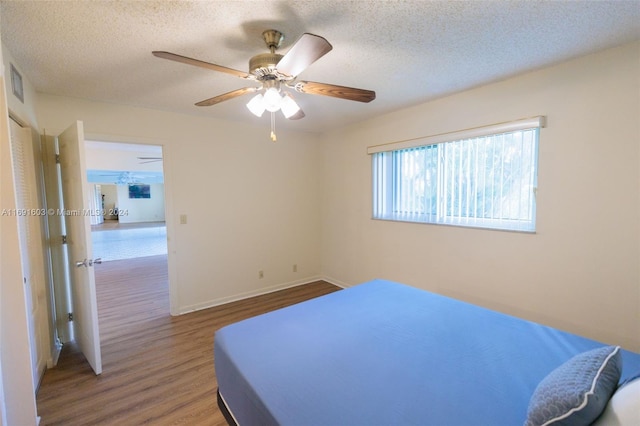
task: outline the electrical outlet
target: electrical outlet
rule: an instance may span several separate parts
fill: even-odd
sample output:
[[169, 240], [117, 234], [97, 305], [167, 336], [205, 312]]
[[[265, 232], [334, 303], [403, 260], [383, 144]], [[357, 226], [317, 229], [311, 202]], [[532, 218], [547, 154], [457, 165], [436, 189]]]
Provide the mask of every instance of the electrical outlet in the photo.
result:
[[259, 270], [258, 273], [258, 278], [260, 279], [264, 278], [264, 272], [261, 270]]
[[297, 272], [298, 270], [297, 264], [293, 264], [293, 272]]

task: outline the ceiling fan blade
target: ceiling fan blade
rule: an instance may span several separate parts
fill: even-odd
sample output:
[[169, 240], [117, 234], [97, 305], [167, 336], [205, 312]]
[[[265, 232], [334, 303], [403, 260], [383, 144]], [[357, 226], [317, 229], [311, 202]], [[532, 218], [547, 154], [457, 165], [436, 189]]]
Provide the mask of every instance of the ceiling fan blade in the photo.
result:
[[140, 159], [139, 164], [143, 164], [155, 162], [159, 162], [163, 161], [163, 158], [161, 157], [137, 157], [137, 158], [139, 161]]
[[297, 91], [303, 93], [328, 96], [355, 101], [368, 103], [375, 99], [376, 95], [374, 91], [321, 83], [305, 81], [299, 81], [292, 87]]
[[305, 117], [305, 114], [301, 108], [298, 112], [287, 118], [290, 120], [296, 120], [301, 119]]
[[164, 51], [153, 51], [152, 54], [157, 57], [183, 63], [208, 69], [233, 75], [245, 79], [254, 79], [254, 76], [241, 71], [226, 67], [191, 58]]
[[239, 89], [220, 95], [201, 101], [195, 104], [197, 106], [209, 106], [214, 105], [221, 102], [232, 99], [236, 97], [241, 96], [248, 93], [253, 93], [259, 89], [255, 87], [248, 87]]
[[330, 51], [333, 47], [325, 38], [309, 33], [304, 33], [281, 59], [275, 67], [281, 73], [291, 76], [296, 76], [306, 69], [310, 65]]

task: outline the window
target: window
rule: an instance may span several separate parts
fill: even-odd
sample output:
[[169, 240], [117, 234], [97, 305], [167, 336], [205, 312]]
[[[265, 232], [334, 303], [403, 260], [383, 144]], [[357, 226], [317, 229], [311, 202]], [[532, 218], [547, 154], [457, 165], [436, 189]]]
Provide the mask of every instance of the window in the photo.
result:
[[425, 138], [369, 148], [369, 153], [373, 153], [373, 217], [377, 219], [442, 224], [531, 232], [535, 232], [535, 194], [537, 182], [537, 153], [539, 130], [543, 122], [543, 116], [533, 119]]

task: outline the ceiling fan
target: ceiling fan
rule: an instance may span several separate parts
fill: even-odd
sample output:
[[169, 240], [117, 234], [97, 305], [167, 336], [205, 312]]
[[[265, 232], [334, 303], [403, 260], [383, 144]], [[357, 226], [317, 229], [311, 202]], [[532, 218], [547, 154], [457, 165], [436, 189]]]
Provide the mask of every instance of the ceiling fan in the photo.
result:
[[155, 162], [159, 162], [163, 161], [163, 158], [161, 157], [137, 157], [137, 158], [139, 161], [140, 159], [139, 164], [143, 164]]
[[133, 184], [140, 183], [144, 177], [144, 176], [133, 173], [135, 172], [125, 171], [104, 171], [104, 173], [96, 175], [104, 179], [104, 181], [112, 182], [115, 184]]
[[309, 66], [331, 50], [333, 46], [323, 37], [305, 32], [284, 55], [276, 53], [284, 38], [284, 34], [279, 31], [271, 29], [263, 32], [262, 36], [270, 52], [256, 55], [249, 59], [249, 73], [164, 51], [152, 51], [154, 56], [229, 74], [243, 79], [261, 83], [256, 87], [245, 87], [195, 103], [196, 106], [209, 106], [250, 93], [260, 92], [248, 102], [247, 108], [259, 118], [266, 110], [271, 112], [271, 140], [276, 141], [274, 113], [280, 110], [287, 119], [294, 120], [303, 118], [305, 115], [289, 92], [282, 89], [287, 88], [300, 93], [328, 96], [360, 102], [369, 102], [375, 99], [375, 91], [308, 81], [298, 81], [297, 76]]

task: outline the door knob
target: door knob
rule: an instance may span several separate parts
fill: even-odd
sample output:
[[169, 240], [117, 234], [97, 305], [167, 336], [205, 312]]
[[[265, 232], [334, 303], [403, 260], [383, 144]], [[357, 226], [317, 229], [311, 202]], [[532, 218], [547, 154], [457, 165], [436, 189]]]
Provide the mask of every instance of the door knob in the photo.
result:
[[82, 261], [76, 261], [75, 266], [78, 267], [90, 267], [94, 265], [95, 264], [102, 264], [102, 260], [101, 258], [98, 258], [94, 259], [85, 259]]

